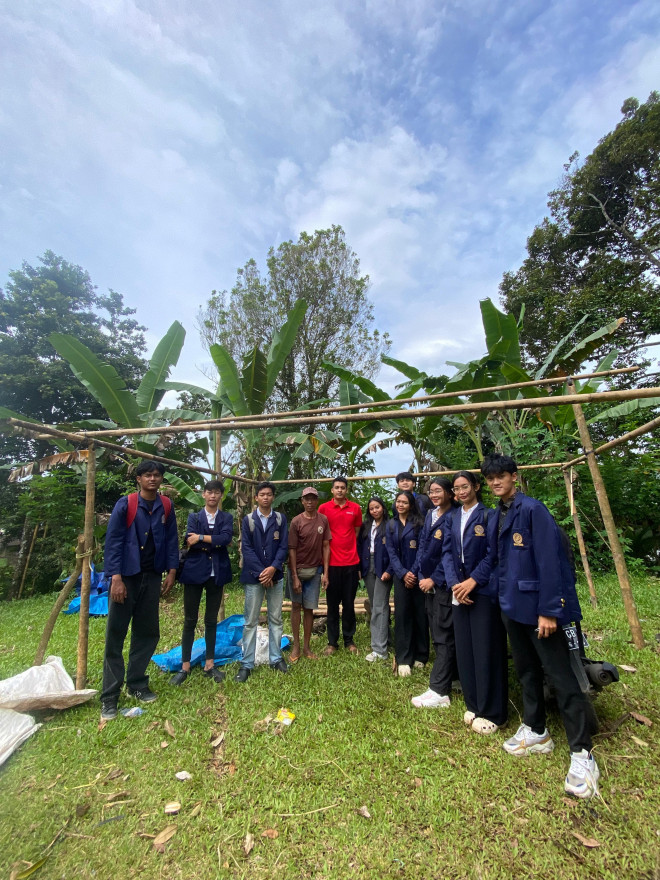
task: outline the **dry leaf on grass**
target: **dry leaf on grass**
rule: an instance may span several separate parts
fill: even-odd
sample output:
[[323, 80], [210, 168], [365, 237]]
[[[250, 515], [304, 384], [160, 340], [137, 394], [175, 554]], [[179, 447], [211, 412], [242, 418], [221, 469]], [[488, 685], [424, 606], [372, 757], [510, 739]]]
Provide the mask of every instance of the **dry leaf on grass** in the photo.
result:
[[165, 815], [174, 815], [178, 813], [181, 808], [181, 804], [175, 801], [174, 802], [170, 802], [165, 805], [164, 809]]
[[106, 719], [101, 719], [99, 723], [97, 728], [98, 732], [100, 732], [104, 729], [108, 722], [108, 720]]
[[416, 788], [417, 786], [418, 788], [422, 786], [422, 779], [417, 777], [415, 777], [413, 781]]
[[647, 717], [639, 713], [631, 711], [630, 714], [634, 719], [640, 723], [650, 728], [652, 725], [652, 721]]
[[122, 776], [123, 772], [120, 768], [116, 768], [109, 772], [105, 778], [105, 780], [109, 781], [117, 778]]
[[254, 836], [248, 832], [245, 837], [243, 846], [243, 850], [247, 858], [254, 847], [255, 843]]
[[636, 673], [637, 672], [637, 668], [633, 666], [621, 664], [619, 664], [619, 668], [626, 672], [632, 673]]
[[78, 818], [82, 818], [86, 815], [90, 808], [91, 804], [87, 803], [78, 804], [75, 811]]
[[177, 825], [172, 824], [165, 827], [153, 840], [153, 846], [158, 852], [163, 853], [165, 852], [165, 844], [177, 833]]
[[161, 745], [161, 749], [165, 749], [168, 748], [169, 743], [166, 741], [162, 741], [160, 745]]
[[212, 740], [211, 745], [212, 748], [217, 748], [224, 741], [225, 733], [223, 732], [218, 736]]
[[175, 738], [176, 734], [173, 725], [169, 719], [164, 722], [163, 727], [165, 731], [170, 737]]
[[30, 864], [24, 863], [28, 866], [21, 870], [19, 867], [15, 868], [11, 871], [10, 880], [24, 880], [29, 877], [45, 864], [50, 855], [50, 853], [36, 862]]
[[194, 805], [190, 812], [190, 816], [193, 818], [199, 815], [200, 811], [201, 813], [202, 804], [203, 803], [199, 802], [198, 803]]
[[275, 829], [267, 829], [263, 831], [261, 836], [273, 840], [279, 837], [279, 832]]
[[367, 808], [366, 805], [364, 805], [357, 809], [357, 814], [365, 818], [366, 819], [370, 819], [372, 818], [370, 813]]
[[151, 839], [151, 840], [155, 839], [156, 835], [148, 833], [142, 832], [138, 832], [137, 836], [140, 838], [145, 839]]
[[631, 738], [636, 744], [645, 748], [649, 748], [649, 744], [643, 740], [631, 734]]
[[146, 733], [150, 732], [159, 727], [160, 723], [158, 720], [153, 720], [146, 726], [145, 731]]
[[588, 838], [576, 831], [569, 832], [586, 847], [590, 849], [598, 847], [601, 845], [598, 841], [593, 838]]

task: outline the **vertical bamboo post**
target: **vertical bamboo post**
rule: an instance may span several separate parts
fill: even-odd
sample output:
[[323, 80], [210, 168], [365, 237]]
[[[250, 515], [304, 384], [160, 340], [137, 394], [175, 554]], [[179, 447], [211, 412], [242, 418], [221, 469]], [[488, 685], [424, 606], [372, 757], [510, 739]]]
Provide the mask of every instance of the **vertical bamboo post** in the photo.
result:
[[23, 571], [20, 584], [20, 585], [16, 599], [20, 599], [22, 594], [28, 570], [38, 531], [39, 525], [38, 522], [34, 528]]
[[[580, 404], [572, 404], [573, 409], [584, 453], [586, 457], [610, 546], [615, 567], [619, 580], [622, 597], [634, 646], [639, 649], [644, 647], [644, 639], [633, 596], [628, 572], [623, 551], [616, 528], [605, 486], [594, 451], [588, 427]], [[569, 394], [576, 394], [574, 380], [569, 376], [567, 383]]]
[[91, 583], [91, 559], [93, 550], [94, 532], [96, 455], [96, 449], [94, 443], [90, 442], [88, 447], [84, 531], [84, 549], [82, 569], [78, 642], [76, 688], [80, 690], [85, 688], [87, 681], [88, 643], [89, 633], [89, 603]]
[[588, 560], [581, 524], [574, 501], [573, 484], [573, 468], [570, 468], [570, 475], [567, 468], [562, 470], [568, 498], [570, 510], [576, 534], [582, 565], [588, 585], [591, 605], [595, 608], [597, 607], [597, 598]]

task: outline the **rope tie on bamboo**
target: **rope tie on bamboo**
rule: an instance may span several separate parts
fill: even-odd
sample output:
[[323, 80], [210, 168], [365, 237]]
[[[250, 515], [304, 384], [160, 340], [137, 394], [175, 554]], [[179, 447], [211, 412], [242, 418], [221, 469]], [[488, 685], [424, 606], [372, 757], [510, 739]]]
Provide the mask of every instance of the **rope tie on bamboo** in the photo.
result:
[[89, 550], [84, 552], [80, 554], [76, 553], [75, 558], [78, 559], [83, 559], [83, 558], [91, 556], [93, 554], [93, 550]]

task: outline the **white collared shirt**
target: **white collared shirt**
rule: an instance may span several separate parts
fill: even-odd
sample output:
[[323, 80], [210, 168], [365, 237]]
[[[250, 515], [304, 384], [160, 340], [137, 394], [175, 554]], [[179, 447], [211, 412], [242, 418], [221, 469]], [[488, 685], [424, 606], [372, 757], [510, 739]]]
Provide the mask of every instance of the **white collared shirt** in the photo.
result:
[[465, 528], [466, 528], [469, 518], [476, 509], [478, 505], [477, 501], [473, 506], [466, 511], [464, 508], [461, 508], [461, 558], [464, 563], [464, 557], [463, 544]]

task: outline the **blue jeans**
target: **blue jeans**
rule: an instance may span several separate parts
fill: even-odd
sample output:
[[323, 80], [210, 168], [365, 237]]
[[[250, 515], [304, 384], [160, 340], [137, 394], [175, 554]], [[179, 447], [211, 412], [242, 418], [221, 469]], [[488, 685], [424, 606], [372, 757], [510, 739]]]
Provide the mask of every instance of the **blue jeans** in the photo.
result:
[[243, 657], [241, 663], [241, 668], [253, 669], [255, 665], [256, 639], [261, 605], [265, 595], [267, 607], [269, 640], [269, 661], [271, 665], [282, 659], [281, 644], [283, 629], [282, 615], [283, 581], [280, 580], [267, 589], [259, 583], [251, 584], [244, 584], [245, 595], [244, 612], [245, 622], [243, 632]]

